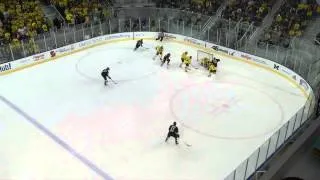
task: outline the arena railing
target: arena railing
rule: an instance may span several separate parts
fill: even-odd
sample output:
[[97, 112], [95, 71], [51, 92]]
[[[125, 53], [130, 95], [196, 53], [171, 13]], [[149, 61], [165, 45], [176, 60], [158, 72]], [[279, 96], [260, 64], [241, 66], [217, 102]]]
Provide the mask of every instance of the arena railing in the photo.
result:
[[[251, 54], [263, 57], [281, 64], [290, 66], [291, 69], [296, 70], [304, 79], [309, 80], [320, 76], [319, 69], [315, 68], [315, 64], [308, 64], [301, 60], [292, 58], [290, 52], [275, 46], [268, 45], [264, 46], [257, 46], [253, 49], [247, 46], [248, 42], [246, 41], [254, 29], [250, 28], [250, 25], [241, 24], [238, 29], [247, 32], [245, 38], [241, 38], [241, 44], [235, 36], [230, 36], [230, 31], [231, 33], [237, 32], [235, 26], [239, 23], [228, 20], [221, 19], [220, 23], [208, 30], [205, 34], [201, 35], [201, 24], [197, 25], [192, 16], [188, 14], [180, 19], [170, 18], [159, 18], [155, 16], [150, 17], [114, 18], [103, 21], [99, 21], [91, 24], [83, 24], [66, 27], [50, 33], [40, 35], [26, 43], [21, 42], [21, 45], [14, 45], [4, 46], [0, 48], [0, 52], [2, 59], [6, 62], [15, 60], [35, 54], [48, 51], [74, 43], [103, 35], [124, 32], [137, 32], [142, 31], [157, 32], [163, 29], [168, 32], [194, 37], [202, 40], [223, 46], [231, 47], [237, 50], [247, 52]], [[315, 97], [311, 95], [308, 98], [305, 105], [285, 124], [277, 131], [264, 143], [226, 177], [226, 180], [238, 180], [250, 179], [255, 172], [259, 170], [265, 162], [281, 149], [300, 128], [311, 118], [315, 111]], [[276, 54], [269, 53], [271, 48], [276, 50]], [[316, 67], [320, 67], [320, 63], [316, 63]], [[178, 13], [185, 13], [184, 10]]]

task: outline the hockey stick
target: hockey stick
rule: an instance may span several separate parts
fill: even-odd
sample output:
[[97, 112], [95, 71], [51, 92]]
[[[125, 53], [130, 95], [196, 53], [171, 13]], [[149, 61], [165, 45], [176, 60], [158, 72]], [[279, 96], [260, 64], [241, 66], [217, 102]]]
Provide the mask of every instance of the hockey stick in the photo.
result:
[[118, 83], [113, 80], [114, 79], [109, 78], [114, 84], [116, 84]]

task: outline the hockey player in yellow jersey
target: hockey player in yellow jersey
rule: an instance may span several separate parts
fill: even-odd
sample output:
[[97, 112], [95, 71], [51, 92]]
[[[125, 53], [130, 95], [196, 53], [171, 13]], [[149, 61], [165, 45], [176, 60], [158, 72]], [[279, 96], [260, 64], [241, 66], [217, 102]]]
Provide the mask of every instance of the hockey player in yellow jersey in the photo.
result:
[[209, 73], [208, 77], [211, 77], [212, 74], [216, 74], [216, 67], [213, 63], [209, 63], [209, 68], [208, 66]]
[[187, 57], [188, 53], [186, 50], [183, 54], [182, 52], [181, 59], [181, 64], [178, 66], [181, 68], [184, 62]]
[[206, 68], [208, 68], [210, 59], [206, 57], [204, 58], [202, 58], [200, 64]]
[[159, 56], [160, 58], [160, 60], [162, 60], [163, 50], [164, 50], [163, 46], [156, 46], [155, 50], [156, 48], [156, 54], [153, 58], [154, 61], [156, 57]]
[[186, 72], [191, 69], [189, 67], [190, 65], [192, 60], [192, 56], [186, 56], [185, 61], [184, 59], [185, 68], [185, 72]]

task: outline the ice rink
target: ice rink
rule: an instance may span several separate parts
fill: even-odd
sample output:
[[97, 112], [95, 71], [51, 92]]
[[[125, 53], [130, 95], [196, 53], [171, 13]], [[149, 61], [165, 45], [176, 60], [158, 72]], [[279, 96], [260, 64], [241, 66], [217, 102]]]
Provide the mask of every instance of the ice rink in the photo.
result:
[[[194, 180], [222, 180], [261, 145], [294, 114], [303, 106], [306, 100], [301, 91], [285, 79], [267, 70], [242, 62], [217, 56], [221, 59], [217, 74], [209, 79], [205, 70], [193, 68], [199, 66], [194, 59], [191, 71], [187, 73], [179, 67], [181, 53], [186, 50], [196, 59], [198, 50], [175, 42], [163, 42], [164, 51], [172, 54], [171, 67], [160, 67], [160, 60], [151, 60], [155, 52], [154, 48], [159, 42], [145, 40], [144, 48], [134, 51], [135, 41], [125, 41], [95, 47], [39, 65], [0, 77], [0, 179], [38, 179], [78, 179], [163, 180], [185, 179]], [[172, 140], [168, 143], [164, 143], [168, 128], [173, 121], [177, 122], [181, 134], [180, 145], [176, 146]], [[107, 66], [111, 68], [110, 75], [118, 84], [110, 83], [110, 87], [104, 87], [100, 72]]]

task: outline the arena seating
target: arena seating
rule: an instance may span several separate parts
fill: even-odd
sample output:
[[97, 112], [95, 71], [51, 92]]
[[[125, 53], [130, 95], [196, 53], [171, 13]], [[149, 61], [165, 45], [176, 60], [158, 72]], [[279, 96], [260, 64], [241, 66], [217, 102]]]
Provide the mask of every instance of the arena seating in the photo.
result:
[[259, 0], [255, 1], [249, 0], [244, 0], [240, 1], [236, 0], [231, 0], [222, 14], [222, 17], [226, 19], [230, 19], [234, 21], [241, 21], [245, 22], [254, 23], [254, 25], [258, 25], [262, 22], [263, 18], [267, 15], [272, 6], [272, 4], [276, 1], [272, 0]]
[[13, 42], [12, 46], [18, 46], [22, 40], [23, 41], [28, 40], [28, 38], [36, 36], [38, 34], [46, 32], [49, 30], [50, 26], [45, 17], [41, 9], [39, 1], [21, 0], [22, 1], [14, 0], [0, 1], [0, 45], [9, 44], [7, 43]]
[[185, 9], [196, 13], [200, 13], [208, 15], [214, 15], [217, 10], [220, 6], [222, 4], [223, 0], [189, 0], [191, 1], [181, 0], [174, 1], [168, 0], [162, 0], [156, 5], [159, 7], [167, 7], [181, 9]]
[[103, 0], [90, 0], [92, 1], [84, 0], [52, 0], [51, 3], [55, 5], [58, 10], [64, 17], [67, 23], [71, 25], [84, 23], [99, 22], [97, 21], [102, 20], [106, 17], [109, 16], [109, 12], [107, 8], [107, 1]]
[[280, 9], [276, 15], [275, 15], [273, 23], [270, 28], [268, 33], [269, 35], [263, 39], [269, 43], [276, 44], [281, 41], [278, 39], [289, 39], [293, 37], [300, 37], [303, 33], [304, 29], [307, 27], [309, 21], [320, 14], [320, 6], [316, 4], [316, 2], [309, 3], [307, 0], [306, 3], [300, 3], [300, 0], [288, 0]]

